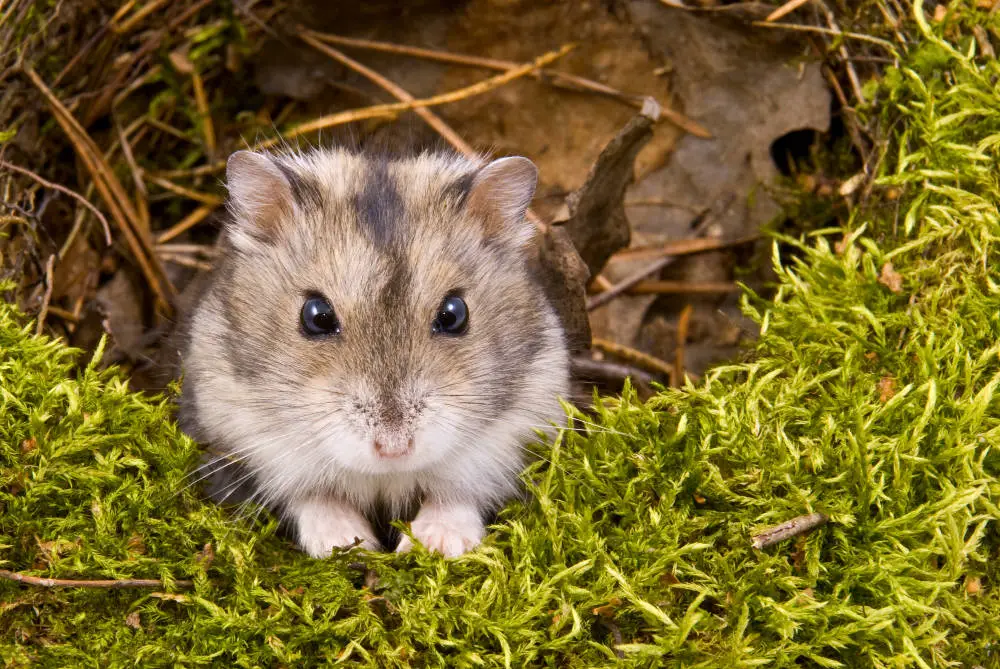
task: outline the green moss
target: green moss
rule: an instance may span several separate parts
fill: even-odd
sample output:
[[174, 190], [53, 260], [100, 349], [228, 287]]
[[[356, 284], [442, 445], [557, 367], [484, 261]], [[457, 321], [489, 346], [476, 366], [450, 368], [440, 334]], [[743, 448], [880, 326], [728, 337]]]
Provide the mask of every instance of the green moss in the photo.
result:
[[[115, 371], [71, 374], [74, 353], [29, 333], [8, 306], [0, 310], [0, 567], [51, 577], [193, 579], [194, 588], [120, 591], [34, 588], [0, 581], [0, 655], [14, 666], [308, 666], [332, 662], [373, 666], [897, 667], [1000, 666], [1000, 508], [1000, 398], [1000, 216], [997, 205], [1000, 134], [1000, 64], [977, 58], [928, 33], [922, 46], [887, 78], [869, 115], [893, 134], [872, 204], [849, 227], [782, 242], [801, 248], [789, 267], [776, 262], [781, 287], [773, 302], [747, 296], [747, 309], [761, 324], [762, 334], [750, 362], [716, 369], [698, 384], [639, 403], [632, 394], [604, 400], [589, 434], [565, 432], [526, 476], [533, 493], [529, 501], [508, 505], [482, 550], [451, 562], [420, 552], [405, 556], [360, 553], [310, 561], [275, 534], [273, 522], [235, 522], [186, 487], [198, 452], [169, 419], [169, 404], [129, 394]], [[759, 551], [750, 546], [752, 532], [814, 510], [829, 514], [831, 522], [808, 535]], [[903, 281], [898, 294], [879, 281], [889, 261]]]

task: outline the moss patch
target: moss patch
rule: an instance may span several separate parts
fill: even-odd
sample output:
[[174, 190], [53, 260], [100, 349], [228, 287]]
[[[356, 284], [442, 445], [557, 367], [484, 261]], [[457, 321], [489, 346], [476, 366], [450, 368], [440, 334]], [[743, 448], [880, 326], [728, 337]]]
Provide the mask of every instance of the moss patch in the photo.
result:
[[[89, 368], [72, 378], [73, 351], [31, 335], [8, 306], [0, 309], [0, 568], [66, 578], [162, 578], [162, 591], [50, 589], [0, 582], [0, 654], [10, 665], [67, 666], [305, 666], [340, 661], [369, 666], [526, 666], [927, 667], [1000, 665], [1000, 508], [998, 439], [1000, 435], [1000, 216], [997, 205], [1000, 134], [1000, 64], [976, 56], [967, 9], [948, 25], [925, 26], [923, 40], [875, 92], [881, 102], [871, 109], [892, 140], [872, 200], [848, 230], [829, 230], [786, 243], [801, 247], [796, 261], [778, 268], [781, 289], [773, 303], [747, 297], [747, 308], [763, 326], [752, 361], [715, 370], [699, 384], [640, 403], [631, 396], [605, 400], [589, 433], [565, 432], [526, 476], [534, 495], [506, 508], [483, 549], [451, 562], [420, 552], [405, 556], [358, 553], [310, 561], [276, 535], [273, 522], [233, 521], [186, 486], [198, 452], [170, 421], [168, 403], [130, 395], [118, 375]], [[760, 551], [751, 548], [750, 533], [813, 510], [827, 513], [832, 522], [808, 535]], [[976, 22], [998, 29], [1000, 18], [979, 13]], [[172, 579], [193, 579], [192, 588], [172, 588]]]

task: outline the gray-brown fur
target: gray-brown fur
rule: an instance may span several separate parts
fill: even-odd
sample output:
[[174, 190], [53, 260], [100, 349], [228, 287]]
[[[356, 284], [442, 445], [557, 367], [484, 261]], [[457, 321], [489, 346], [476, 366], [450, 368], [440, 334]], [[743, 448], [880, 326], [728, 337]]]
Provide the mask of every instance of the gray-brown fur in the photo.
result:
[[[465, 504], [485, 512], [515, 491], [523, 441], [530, 438], [532, 429], [562, 418], [557, 399], [567, 392], [568, 362], [559, 321], [527, 268], [529, 225], [510, 198], [524, 195], [525, 168], [509, 163], [493, 177], [486, 167], [455, 156], [427, 155], [398, 159], [322, 150], [310, 154], [268, 158], [278, 165], [292, 210], [231, 201], [233, 220], [213, 282], [194, 314], [184, 355], [185, 378], [181, 412], [185, 425], [196, 426], [196, 437], [239, 457], [258, 482], [261, 501], [294, 507], [300, 498], [331, 500], [365, 512], [380, 503], [399, 511], [421, 493], [445, 506]], [[318, 339], [304, 337], [298, 320], [304, 297], [312, 292], [328, 297], [342, 325], [341, 334]], [[460, 337], [434, 335], [431, 326], [443, 297], [458, 290], [469, 306], [469, 331]], [[376, 439], [401, 442], [410, 436], [416, 445], [403, 461], [384, 462], [363, 452]], [[269, 187], [282, 187], [271, 170], [248, 163]], [[300, 538], [311, 553], [323, 543]]]

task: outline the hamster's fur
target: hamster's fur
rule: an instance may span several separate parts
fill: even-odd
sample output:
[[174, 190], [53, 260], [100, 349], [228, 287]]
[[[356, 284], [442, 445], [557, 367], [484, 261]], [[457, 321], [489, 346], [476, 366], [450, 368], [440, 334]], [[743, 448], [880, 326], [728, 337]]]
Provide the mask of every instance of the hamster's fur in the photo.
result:
[[[569, 391], [569, 356], [559, 320], [527, 266], [535, 229], [524, 217], [536, 185], [536, 168], [525, 157], [476, 162], [443, 152], [393, 158], [343, 150], [316, 149], [305, 153], [264, 154], [241, 151], [231, 155], [227, 167], [230, 217], [210, 285], [193, 311], [182, 350], [183, 386], [179, 416], [187, 432], [251, 473], [256, 501], [278, 511], [293, 529], [303, 550], [319, 558], [339, 546], [379, 547], [369, 519], [376, 506], [398, 514], [418, 503], [410, 532], [429, 549], [454, 557], [475, 547], [484, 537], [483, 517], [517, 492], [525, 442], [538, 430], [566, 420], [559, 402]], [[333, 308], [341, 330], [326, 337], [308, 338], [300, 319], [304, 302], [309, 296], [323, 296]], [[445, 296], [460, 295], [468, 310], [468, 331], [455, 336], [432, 331]], [[395, 550], [412, 548], [405, 536]]]

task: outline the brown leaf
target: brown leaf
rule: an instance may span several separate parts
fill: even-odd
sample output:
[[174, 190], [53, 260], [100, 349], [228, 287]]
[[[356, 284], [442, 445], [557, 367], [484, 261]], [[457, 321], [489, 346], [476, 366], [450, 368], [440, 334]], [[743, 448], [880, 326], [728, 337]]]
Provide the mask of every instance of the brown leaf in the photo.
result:
[[197, 552], [195, 556], [196, 561], [206, 570], [212, 563], [215, 557], [215, 553], [211, 543], [206, 543], [201, 551]]
[[138, 611], [133, 611], [126, 616], [125, 620], [125, 624], [129, 627], [133, 629], [141, 629], [141, 622], [140, 615]]
[[903, 288], [903, 278], [894, 268], [891, 262], [886, 262], [881, 269], [878, 282], [887, 287], [894, 293], [898, 294], [902, 292]]
[[660, 575], [659, 580], [662, 585], [669, 586], [677, 585], [681, 582], [674, 574], [669, 572], [666, 572]]
[[896, 395], [897, 383], [893, 377], [885, 376], [878, 382], [879, 396], [880, 401], [884, 403]]
[[608, 618], [613, 617], [615, 612], [622, 602], [618, 597], [612, 597], [606, 605], [593, 608], [592, 613], [601, 617]]
[[648, 97], [642, 109], [608, 142], [592, 167], [584, 185], [567, 198], [568, 219], [563, 225], [592, 275], [599, 273], [613, 253], [627, 246], [630, 240], [630, 229], [623, 202], [625, 191], [632, 180], [636, 155], [653, 136], [653, 128], [660, 115], [659, 105]]
[[127, 545], [128, 552], [132, 554], [142, 555], [146, 553], [146, 548], [142, 537], [136, 533], [130, 536]]

